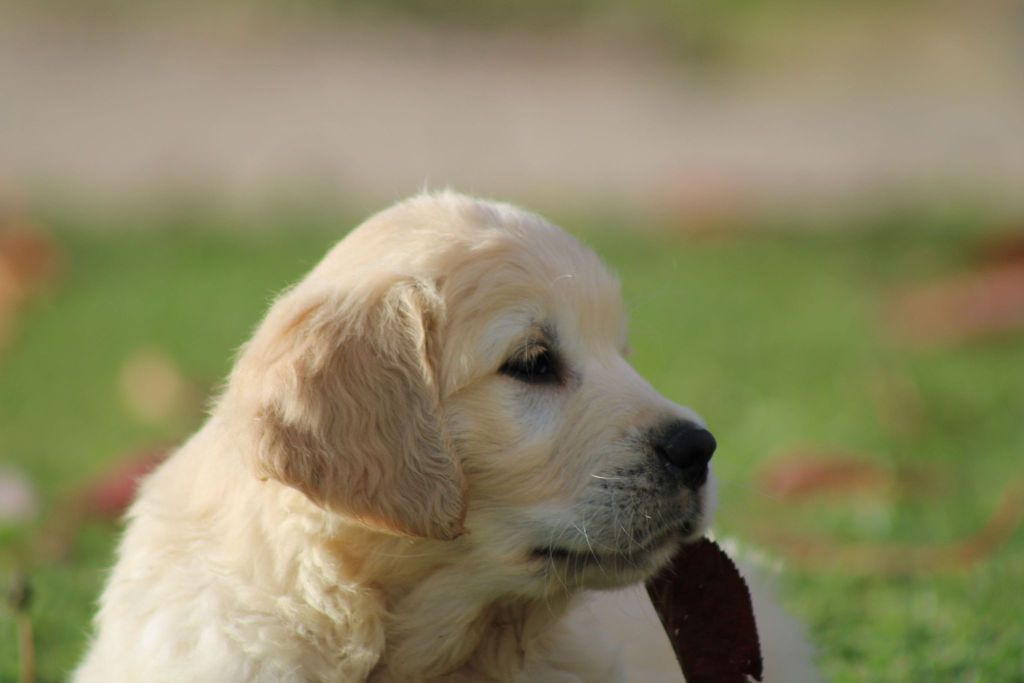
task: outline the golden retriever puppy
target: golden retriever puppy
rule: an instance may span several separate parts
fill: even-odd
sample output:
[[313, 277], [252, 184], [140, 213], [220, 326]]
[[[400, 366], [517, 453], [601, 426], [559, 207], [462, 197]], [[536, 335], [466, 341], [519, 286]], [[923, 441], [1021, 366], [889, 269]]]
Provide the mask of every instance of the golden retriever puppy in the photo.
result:
[[446, 192], [415, 197], [378, 214], [342, 240], [306, 278], [279, 297], [241, 354], [206, 425], [142, 484], [96, 619], [97, 634], [74, 679], [80, 683], [140, 682], [545, 681], [562, 683], [627, 679], [607, 650], [561, 618], [583, 589], [625, 586], [648, 578], [682, 543], [703, 533], [713, 503], [709, 464], [716, 442], [695, 414], [658, 394], [627, 362], [626, 325], [616, 281], [592, 252], [543, 219], [513, 207]]

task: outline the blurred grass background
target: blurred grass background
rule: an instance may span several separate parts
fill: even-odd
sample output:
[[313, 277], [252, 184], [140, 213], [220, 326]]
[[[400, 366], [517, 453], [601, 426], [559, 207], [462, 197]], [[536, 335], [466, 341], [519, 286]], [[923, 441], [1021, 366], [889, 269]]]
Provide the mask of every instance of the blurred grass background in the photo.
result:
[[[630, 234], [608, 220], [567, 216], [563, 222], [598, 250], [621, 275], [630, 312], [635, 365], [661, 392], [702, 412], [721, 440], [716, 466], [721, 494], [718, 532], [758, 543], [752, 519], [856, 541], [942, 543], [974, 533], [992, 512], [997, 493], [1021, 474], [1019, 455], [1024, 445], [1020, 396], [1024, 349], [1017, 338], [921, 354], [892, 343], [881, 323], [892, 287], [964, 269], [979, 218], [924, 214], [881, 217], [839, 232], [782, 232], [771, 226], [733, 237], [693, 237], [670, 230]], [[185, 436], [200, 418], [146, 425], [133, 416], [118, 390], [117, 374], [136, 348], [160, 348], [184, 373], [212, 389], [228, 371], [234, 350], [245, 340], [274, 292], [301, 276], [353, 222], [352, 216], [269, 217], [243, 230], [229, 217], [188, 214], [108, 222], [98, 232], [71, 215], [48, 217], [69, 265], [61, 288], [30, 306], [16, 342], [0, 359], [0, 439], [5, 457], [19, 464], [44, 493], [48, 508], [121, 454]], [[1024, 539], [1018, 534], [991, 557], [963, 572], [914, 578], [809, 570], [791, 564], [782, 578], [788, 606], [805, 619], [821, 653], [821, 668], [833, 681], [1021, 680], [1024, 596], [1012, 588], [1024, 581]], [[68, 561], [27, 565], [37, 598], [32, 609], [37, 635], [40, 681], [61, 681], [85, 645], [88, 620], [115, 542], [116, 524], [87, 521]], [[793, 504], [775, 500], [758, 489], [757, 467], [805, 443], [835, 447], [893, 467], [925, 462], [942, 482], [938, 495], [920, 498], [897, 491], [869, 502], [823, 500]], [[0, 681], [16, 681], [12, 620], [6, 615], [0, 625]], [[914, 406], [893, 405], [876, 388], [893, 377], [914, 387]], [[39, 525], [3, 529], [4, 547], [24, 550], [37, 540]], [[916, 411], [908, 428], [889, 412]]]
[[[0, 0], [0, 478], [11, 475], [39, 499], [36, 509], [0, 517], [0, 589], [25, 572], [34, 593], [29, 609], [41, 683], [62, 681], [81, 655], [119, 524], [74, 502], [119, 463], [187, 437], [273, 295], [298, 278], [367, 213], [425, 186], [452, 186], [538, 208], [593, 246], [621, 275], [632, 324], [633, 363], [660, 391], [702, 413], [720, 440], [718, 533], [763, 549], [783, 565], [779, 578], [786, 607], [806, 622], [827, 681], [1024, 681], [1024, 535], [1015, 527], [1020, 507], [1000, 500], [1023, 484], [1024, 439], [1024, 101], [1024, 15], [1012, 0], [894, 2], [594, 0], [551, 2], [360, 0], [173, 2]], [[5, 303], [4, 235], [26, 229], [49, 240], [59, 261], [55, 279], [18, 304]], [[905, 296], [933, 283], [948, 285], [955, 324], [998, 313], [995, 328], [944, 337], [921, 329]], [[18, 681], [17, 616], [0, 608], [0, 683]], [[138, 410], [169, 374], [184, 402], [167, 410]], [[782, 475], [811, 477], [807, 496], [773, 486]], [[904, 558], [916, 549], [940, 550], [901, 570], [885, 558]], [[839, 462], [852, 467], [830, 483], [811, 470]], [[992, 542], [981, 530], [993, 519], [1010, 520]]]

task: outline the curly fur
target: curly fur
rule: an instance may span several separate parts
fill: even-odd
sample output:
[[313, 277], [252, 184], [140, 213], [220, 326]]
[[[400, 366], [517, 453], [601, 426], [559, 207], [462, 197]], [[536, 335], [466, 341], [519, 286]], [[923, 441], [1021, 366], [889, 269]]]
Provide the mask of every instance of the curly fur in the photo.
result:
[[[206, 425], [141, 485], [96, 620], [96, 636], [74, 680], [80, 683], [117, 681], [318, 682], [365, 681], [607, 681], [620, 675], [613, 653], [562, 619], [582, 590], [631, 584], [653, 573], [685, 538], [678, 525], [698, 534], [709, 516], [709, 483], [701, 492], [660, 490], [643, 437], [660, 420], [698, 418], [655, 392], [625, 361], [625, 325], [616, 282], [593, 253], [542, 219], [509, 206], [442, 192], [413, 198], [370, 219], [338, 244], [304, 280], [278, 298], [244, 349]], [[532, 386], [498, 372], [510, 354], [539, 339], [557, 349], [567, 369], [557, 385]]]

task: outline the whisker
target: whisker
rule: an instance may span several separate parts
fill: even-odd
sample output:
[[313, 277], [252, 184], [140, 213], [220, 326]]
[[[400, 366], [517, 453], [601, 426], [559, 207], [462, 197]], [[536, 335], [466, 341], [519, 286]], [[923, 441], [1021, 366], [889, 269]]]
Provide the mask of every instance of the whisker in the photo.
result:
[[595, 551], [590, 538], [586, 530], [586, 520], [581, 521], [582, 527], [582, 533], [588, 546], [589, 552], [595, 563], [604, 575], [607, 576], [607, 573], [602, 563], [600, 558]]

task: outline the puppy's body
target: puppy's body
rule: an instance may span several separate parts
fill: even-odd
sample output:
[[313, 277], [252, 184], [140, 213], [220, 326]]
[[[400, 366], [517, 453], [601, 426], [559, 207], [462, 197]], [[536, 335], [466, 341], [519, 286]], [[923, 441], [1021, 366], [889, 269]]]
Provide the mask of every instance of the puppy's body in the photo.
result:
[[373, 218], [341, 242], [301, 283], [278, 299], [235, 365], [227, 388], [204, 427], [143, 483], [97, 616], [97, 635], [75, 679], [79, 683], [115, 681], [541, 681], [574, 682], [618, 680], [617, 664], [589, 635], [576, 632], [561, 618], [582, 589], [623, 586], [651, 576], [685, 539], [699, 535], [710, 513], [707, 434], [694, 414], [662, 398], [623, 361], [625, 330], [616, 284], [593, 254], [553, 226], [519, 210], [448, 193], [414, 198]]

